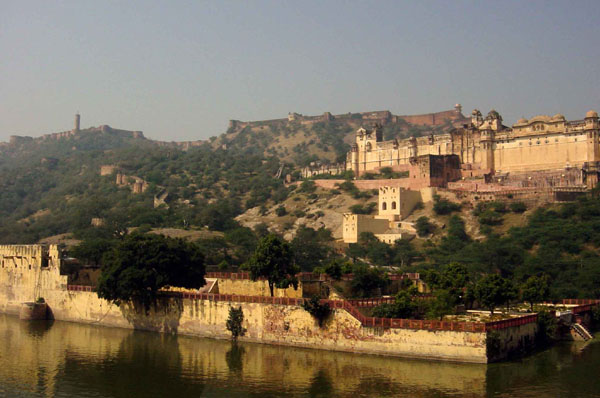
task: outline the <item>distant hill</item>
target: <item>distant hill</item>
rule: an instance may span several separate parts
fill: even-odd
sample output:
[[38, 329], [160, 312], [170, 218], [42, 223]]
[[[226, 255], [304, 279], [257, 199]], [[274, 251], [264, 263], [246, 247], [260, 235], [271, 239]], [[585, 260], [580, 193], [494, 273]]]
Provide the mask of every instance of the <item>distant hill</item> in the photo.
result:
[[228, 131], [208, 141], [168, 142], [148, 140], [140, 131], [127, 131], [104, 126], [45, 135], [37, 138], [12, 136], [9, 142], [0, 143], [0, 243], [34, 242], [45, 237], [70, 232], [81, 235], [92, 228], [91, 223], [119, 224], [128, 227], [206, 227], [212, 230], [225, 230], [236, 225], [234, 218], [246, 210], [258, 206], [272, 206], [287, 199], [290, 191], [276, 175], [283, 164], [285, 175], [313, 161], [333, 162], [343, 160], [358, 128], [378, 123], [383, 125], [385, 139], [447, 131], [457, 120], [435, 118], [436, 114], [422, 115], [420, 121], [431, 122], [415, 126], [402, 118], [385, 111], [333, 116], [307, 117], [295, 114], [285, 119], [257, 122], [232, 122]]
[[388, 111], [378, 111], [332, 115], [327, 112], [320, 116], [308, 116], [292, 113], [287, 118], [262, 121], [246, 122], [231, 120], [226, 134], [212, 138], [213, 147], [230, 147], [241, 148], [250, 146], [267, 155], [273, 155], [298, 166], [306, 166], [312, 161], [320, 160], [326, 162], [341, 162], [345, 160], [345, 156], [354, 140], [354, 132], [361, 127], [371, 127], [377, 124], [382, 125], [385, 140], [442, 133], [457, 125], [465, 123], [467, 119], [462, 115], [460, 105], [453, 110], [420, 115], [411, 115], [397, 116]]

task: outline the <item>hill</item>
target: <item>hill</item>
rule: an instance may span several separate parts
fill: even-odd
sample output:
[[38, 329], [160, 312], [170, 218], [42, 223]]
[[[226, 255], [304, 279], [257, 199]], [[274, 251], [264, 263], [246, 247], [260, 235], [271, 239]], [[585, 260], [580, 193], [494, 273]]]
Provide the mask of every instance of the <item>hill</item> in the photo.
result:
[[[427, 116], [424, 120], [433, 122], [428, 125], [415, 126], [386, 111], [333, 116], [326, 120], [298, 115], [291, 119], [257, 122], [232, 122], [227, 132], [208, 141], [165, 142], [146, 139], [141, 132], [121, 130], [105, 126], [49, 134], [36, 138], [12, 136], [9, 142], [0, 144], [0, 243], [31, 243], [48, 236], [90, 229], [92, 218], [130, 227], [187, 227], [225, 230], [236, 224], [234, 218], [246, 210], [262, 205], [272, 206], [286, 199], [290, 191], [277, 176], [282, 164], [285, 175], [313, 161], [332, 162], [343, 160], [358, 127], [378, 123], [383, 124], [386, 138], [446, 131], [452, 125], [449, 119], [435, 121], [435, 116]], [[155, 206], [155, 198], [158, 194], [163, 206]]]

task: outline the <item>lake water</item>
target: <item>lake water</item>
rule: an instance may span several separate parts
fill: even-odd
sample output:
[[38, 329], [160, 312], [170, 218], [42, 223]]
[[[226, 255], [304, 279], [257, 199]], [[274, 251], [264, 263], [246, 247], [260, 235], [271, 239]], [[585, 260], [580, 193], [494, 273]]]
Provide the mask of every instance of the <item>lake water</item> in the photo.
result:
[[0, 315], [0, 396], [7, 397], [222, 397], [394, 397], [600, 397], [600, 343], [583, 344], [566, 343], [519, 361], [488, 365], [446, 363], [241, 343], [236, 345], [226, 341], [167, 335], [62, 322], [27, 322], [11, 316]]

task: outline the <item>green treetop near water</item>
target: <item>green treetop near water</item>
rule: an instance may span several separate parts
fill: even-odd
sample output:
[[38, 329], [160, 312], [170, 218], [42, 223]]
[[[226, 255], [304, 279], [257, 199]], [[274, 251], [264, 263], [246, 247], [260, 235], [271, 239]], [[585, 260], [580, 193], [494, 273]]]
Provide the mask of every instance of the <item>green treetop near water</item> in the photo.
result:
[[262, 277], [266, 278], [268, 282], [271, 296], [274, 296], [274, 287], [285, 289], [292, 285], [296, 290], [298, 286], [298, 280], [295, 275], [299, 272], [299, 268], [295, 265], [293, 252], [290, 246], [286, 241], [274, 234], [269, 234], [261, 239], [258, 244], [256, 250], [245, 266], [250, 272], [251, 277], [254, 281]]
[[204, 276], [205, 272], [203, 255], [196, 245], [180, 239], [173, 239], [158, 235], [146, 235], [134, 233], [125, 237], [104, 257], [102, 270], [97, 289], [98, 297], [119, 303], [125, 301], [143, 304], [146, 309], [156, 300], [158, 290], [166, 286], [173, 286], [189, 288], [201, 288], [205, 283]]

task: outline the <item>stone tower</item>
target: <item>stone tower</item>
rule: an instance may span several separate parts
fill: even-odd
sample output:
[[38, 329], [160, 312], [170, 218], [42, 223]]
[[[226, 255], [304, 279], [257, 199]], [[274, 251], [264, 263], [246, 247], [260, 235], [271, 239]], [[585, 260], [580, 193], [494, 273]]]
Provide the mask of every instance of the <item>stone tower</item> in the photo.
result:
[[73, 131], [74, 133], [78, 133], [80, 130], [80, 114], [76, 112], [74, 122], [74, 127]]
[[587, 139], [587, 162], [595, 162], [600, 161], [599, 140], [599, 120], [598, 113], [590, 109], [586, 114], [584, 121], [585, 125], [584, 129], [586, 133]]

